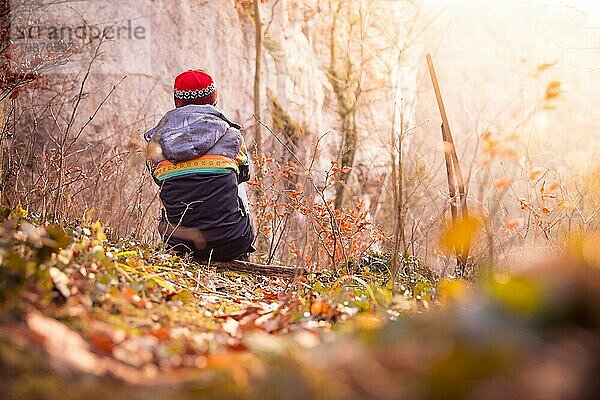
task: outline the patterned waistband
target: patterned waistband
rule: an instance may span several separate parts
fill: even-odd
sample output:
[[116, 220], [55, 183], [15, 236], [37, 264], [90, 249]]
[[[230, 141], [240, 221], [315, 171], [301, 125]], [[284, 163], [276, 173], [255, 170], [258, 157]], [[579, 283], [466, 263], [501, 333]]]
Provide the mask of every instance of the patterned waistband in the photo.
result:
[[200, 173], [201, 174], [224, 174], [228, 173], [232, 170], [238, 172], [238, 165], [237, 161], [229, 157], [214, 155], [205, 155], [192, 160], [173, 163], [169, 161], [163, 161], [159, 163], [154, 171], [155, 178], [160, 181], [174, 177]]

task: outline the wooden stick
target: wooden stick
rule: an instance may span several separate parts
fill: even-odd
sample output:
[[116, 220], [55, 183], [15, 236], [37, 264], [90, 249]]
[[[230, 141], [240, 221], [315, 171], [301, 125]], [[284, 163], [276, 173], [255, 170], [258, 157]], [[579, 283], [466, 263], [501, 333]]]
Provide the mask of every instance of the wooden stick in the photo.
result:
[[[225, 272], [229, 271], [236, 272], [254, 274], [266, 276], [272, 276], [292, 278], [307, 275], [307, 271], [303, 268], [297, 268], [286, 266], [264, 265], [243, 261], [233, 260], [235, 261], [219, 262], [212, 262], [211, 265], [216, 267], [218, 272]], [[202, 264], [206, 264], [206, 262], [201, 262]]]
[[452, 151], [454, 147], [453, 141], [451, 135], [449, 136], [448, 122], [446, 112], [438, 82], [430, 54], [426, 54], [426, 57], [431, 78], [442, 121], [441, 129], [444, 148], [444, 153], [450, 197], [451, 201], [450, 205], [453, 223], [456, 223], [458, 214], [457, 209], [454, 170]]
[[462, 172], [454, 143], [449, 124], [439, 85], [433, 64], [433, 62], [430, 54], [427, 54], [426, 56], [431, 77], [438, 105], [442, 119], [442, 132], [444, 140], [447, 143], [444, 150], [450, 152], [452, 156], [452, 162], [454, 170], [453, 174], [457, 180], [460, 199], [462, 208], [463, 216], [467, 216], [466, 191]]
[[[455, 180], [457, 181], [460, 201], [461, 216], [465, 220], [468, 216], [465, 184], [456, 150], [449, 125], [447, 116], [432, 59], [430, 54], [426, 54], [427, 63], [442, 120], [441, 130], [444, 143], [444, 151], [451, 203], [450, 203], [453, 222], [456, 223], [458, 211], [456, 203], [456, 197]], [[462, 274], [468, 258], [470, 243], [461, 252], [457, 251], [457, 262], [458, 272]]]

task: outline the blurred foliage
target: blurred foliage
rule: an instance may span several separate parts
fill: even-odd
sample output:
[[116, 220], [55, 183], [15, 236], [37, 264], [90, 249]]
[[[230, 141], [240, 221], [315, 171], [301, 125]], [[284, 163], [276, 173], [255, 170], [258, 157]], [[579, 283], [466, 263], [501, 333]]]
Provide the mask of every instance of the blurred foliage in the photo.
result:
[[496, 274], [490, 269], [482, 270], [476, 282], [437, 276], [417, 259], [405, 255], [394, 286], [389, 275], [391, 254], [373, 254], [351, 262], [351, 274], [323, 271], [290, 282], [279, 279], [220, 273], [164, 251], [129, 240], [110, 240], [100, 221], [63, 227], [27, 221], [27, 213], [19, 209], [2, 213], [0, 225], [0, 381], [5, 399], [130, 398], [249, 398], [480, 399], [509, 398], [591, 399], [597, 394], [600, 353], [600, 266], [588, 249], [595, 247], [588, 237], [573, 237], [569, 255], [509, 276]]

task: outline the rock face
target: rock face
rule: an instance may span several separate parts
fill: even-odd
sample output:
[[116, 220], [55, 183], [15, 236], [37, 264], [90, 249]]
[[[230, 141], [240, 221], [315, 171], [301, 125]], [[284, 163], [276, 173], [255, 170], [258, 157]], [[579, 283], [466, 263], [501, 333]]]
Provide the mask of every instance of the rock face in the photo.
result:
[[[253, 126], [254, 42], [254, 24], [248, 9], [232, 0], [209, 1], [129, 0], [119, 2], [107, 1], [79, 2], [66, 8], [63, 4], [45, 6], [42, 19], [38, 23], [43, 32], [37, 40], [47, 40], [51, 29], [58, 28], [66, 42], [70, 38], [76, 41], [79, 50], [67, 65], [47, 72], [54, 75], [68, 74], [81, 77], [92, 58], [99, 41], [94, 35], [104, 29], [111, 29], [110, 39], [100, 45], [100, 54], [93, 63], [85, 91], [94, 94], [89, 101], [83, 102], [80, 117], [83, 122], [91, 115], [102, 99], [121, 78], [127, 77], [108, 99], [91, 125], [94, 139], [114, 138], [120, 141], [140, 144], [141, 132], [153, 126], [164, 113], [173, 107], [172, 92], [173, 79], [179, 73], [190, 68], [204, 68], [214, 76], [220, 95], [220, 107], [232, 118], [247, 128]], [[302, 31], [302, 26], [288, 16], [288, 1], [279, 1], [273, 8], [264, 6], [265, 42], [263, 78], [263, 115], [269, 124], [269, 109], [266, 88], [272, 91], [293, 118], [309, 132], [322, 132], [335, 126], [334, 110], [323, 106], [327, 101], [328, 83], [308, 37]], [[113, 134], [119, 130], [118, 138]]]
[[[255, 61], [255, 27], [249, 2], [238, 0], [123, 0], [102, 0], [67, 3], [54, 0], [13, 0], [14, 27], [11, 32], [13, 39], [22, 44], [65, 46], [71, 42], [73, 54], [67, 63], [45, 70], [42, 75], [54, 84], [51, 91], [65, 97], [61, 111], [66, 117], [58, 121], [65, 125], [75, 104], [78, 108], [70, 135], [76, 135], [79, 128], [84, 127], [75, 147], [81, 160], [96, 173], [107, 166], [101, 161], [114, 155], [121, 164], [110, 167], [114, 177], [103, 177], [103, 182], [119, 181], [113, 187], [96, 191], [101, 198], [85, 199], [110, 215], [106, 222], [113, 225], [122, 221], [110, 211], [125, 206], [122, 215], [130, 214], [128, 207], [135, 205], [137, 214], [144, 214], [144, 206], [156, 192], [147, 175], [145, 183], [132, 183], [122, 192], [115, 189], [131, 182], [140, 182], [144, 169], [142, 133], [153, 127], [166, 112], [174, 107], [172, 89], [174, 77], [187, 69], [204, 68], [213, 75], [219, 91], [219, 105], [231, 119], [240, 123], [247, 142], [252, 144], [255, 123], [253, 97]], [[299, 2], [287, 0], [270, 0], [262, 3], [262, 19], [264, 27], [261, 114], [264, 122], [273, 128], [275, 112], [283, 115], [298, 136], [295, 146], [301, 157], [311, 154], [314, 143], [321, 137], [315, 167], [330, 168], [329, 161], [339, 157], [341, 135], [336, 132], [339, 124], [335, 96], [326, 72], [329, 64], [328, 43], [332, 16], [329, 2], [310, 0]], [[383, 66], [378, 70], [369, 64], [367, 75], [387, 92], [370, 91], [363, 98], [372, 105], [357, 115], [361, 141], [355, 163], [358, 172], [351, 179], [361, 181], [353, 193], [368, 199], [379, 199], [386, 173], [374, 172], [373, 168], [385, 168], [389, 155], [386, 149], [389, 138], [390, 115], [394, 113], [394, 95], [390, 95], [389, 66]], [[278, 158], [286, 158], [286, 149], [267, 132], [263, 132], [267, 150]], [[86, 80], [80, 101], [76, 100], [82, 80]], [[410, 67], [405, 69], [408, 75], [417, 76]], [[49, 118], [48, 131], [53, 131], [53, 120]], [[385, 58], [378, 54], [373, 63]], [[412, 104], [403, 111], [411, 113]], [[100, 40], [103, 31], [107, 40]]]
[[[102, 0], [70, 3], [42, 0], [43, 8], [24, 0], [13, 0], [30, 12], [16, 25], [28, 27], [34, 14], [36, 41], [44, 43], [75, 42], [75, 54], [67, 65], [46, 71], [47, 75], [82, 78], [97, 49], [99, 54], [93, 62], [84, 91], [94, 95], [81, 103], [80, 121], [85, 122], [116, 83], [126, 77], [104, 104], [90, 127], [91, 139], [115, 138], [116, 130], [118, 141], [140, 143], [141, 131], [150, 128], [167, 111], [173, 107], [172, 88], [174, 77], [185, 69], [204, 68], [214, 76], [220, 93], [220, 107], [234, 120], [249, 129], [256, 123], [253, 114], [253, 94], [255, 54], [254, 38], [255, 27], [248, 2], [237, 0], [183, 0], [175, 2], [168, 0]], [[325, 132], [336, 129], [338, 122], [335, 97], [326, 73], [329, 63], [328, 45], [332, 11], [328, 2], [309, 1], [270, 0], [262, 4], [264, 36], [262, 83], [262, 116], [270, 126], [272, 108], [266, 92], [271, 92], [292, 119], [302, 127], [308, 143]], [[364, 156], [369, 159], [381, 152], [370, 149], [382, 145], [373, 136], [378, 130], [385, 139], [394, 102], [389, 93], [376, 92], [363, 97], [375, 105], [377, 122], [363, 112], [361, 136], [368, 139]], [[379, 81], [382, 87], [389, 84], [389, 65], [368, 65], [370, 79]], [[412, 64], [400, 74], [409, 75], [402, 90], [414, 90], [415, 69]], [[338, 151], [336, 135], [330, 135], [323, 140], [324, 149], [335, 155]], [[107, 38], [98, 49], [100, 32], [108, 30]], [[401, 7], [387, 5], [397, 13]], [[383, 6], [378, 4], [375, 8], [380, 12]]]

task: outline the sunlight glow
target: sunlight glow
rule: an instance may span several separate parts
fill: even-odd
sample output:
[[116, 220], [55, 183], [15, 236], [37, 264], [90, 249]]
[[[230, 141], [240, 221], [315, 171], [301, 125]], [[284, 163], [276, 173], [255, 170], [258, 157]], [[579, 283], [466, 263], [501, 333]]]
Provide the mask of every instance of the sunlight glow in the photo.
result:
[[595, 24], [600, 24], [600, 2], [592, 0], [545, 0], [549, 3], [553, 3], [566, 6], [575, 8], [582, 11], [587, 14], [589, 18], [589, 22]]

